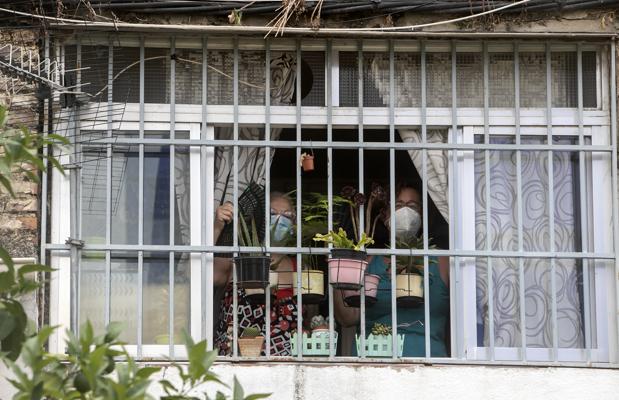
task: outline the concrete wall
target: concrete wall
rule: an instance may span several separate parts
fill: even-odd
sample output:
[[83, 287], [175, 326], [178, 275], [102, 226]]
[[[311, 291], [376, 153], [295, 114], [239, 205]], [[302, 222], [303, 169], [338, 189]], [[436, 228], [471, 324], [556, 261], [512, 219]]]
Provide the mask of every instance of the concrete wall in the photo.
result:
[[[456, 399], [460, 400], [507, 399], [583, 400], [587, 399], [606, 400], [619, 399], [619, 370], [578, 368], [463, 366], [434, 366], [416, 365], [398, 366], [330, 365], [258, 364], [217, 364], [214, 369], [226, 383], [232, 383], [232, 378], [235, 374], [247, 393], [273, 393], [272, 400], [370, 399], [402, 399], [429, 400]], [[177, 373], [172, 369], [165, 369], [162, 374], [173, 380]]]

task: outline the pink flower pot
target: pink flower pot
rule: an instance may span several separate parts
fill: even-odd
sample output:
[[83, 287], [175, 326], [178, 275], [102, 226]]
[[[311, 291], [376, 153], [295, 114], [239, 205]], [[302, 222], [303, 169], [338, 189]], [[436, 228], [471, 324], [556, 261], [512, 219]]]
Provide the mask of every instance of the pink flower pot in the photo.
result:
[[366, 260], [359, 260], [344, 258], [332, 258], [328, 261], [330, 281], [334, 288], [341, 289], [359, 289], [362, 285], [363, 276], [368, 264]]
[[[366, 274], [364, 279], [364, 283], [366, 302], [366, 306], [371, 306], [375, 304], [377, 298], [378, 284], [379, 286], [380, 276], [372, 274]], [[352, 307], [360, 307], [360, 290], [345, 290], [341, 293], [346, 304]]]

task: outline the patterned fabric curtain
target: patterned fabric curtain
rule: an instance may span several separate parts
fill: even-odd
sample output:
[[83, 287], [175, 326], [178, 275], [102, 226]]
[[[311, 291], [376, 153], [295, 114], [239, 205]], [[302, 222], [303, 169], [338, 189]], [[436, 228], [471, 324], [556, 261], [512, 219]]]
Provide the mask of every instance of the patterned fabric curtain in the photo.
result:
[[[443, 150], [427, 150], [427, 183], [428, 193], [443, 217], [445, 221], [449, 221], [448, 186], [448, 159], [447, 152]], [[399, 129], [398, 132], [403, 142], [422, 143], [422, 136], [420, 131], [416, 129]], [[446, 136], [446, 131], [438, 129], [433, 130], [431, 129], [426, 131], [427, 143], [443, 143]], [[411, 159], [420, 176], [422, 175], [423, 161], [422, 151], [418, 150], [409, 150], [408, 152]]]
[[[518, 249], [518, 220], [515, 152], [490, 151], [490, 211], [491, 215], [490, 232], [486, 232], [486, 196], [485, 159], [483, 151], [475, 153], [476, 249], [485, 249], [488, 234], [492, 250], [514, 251]], [[538, 151], [522, 151], [523, 247], [525, 251], [549, 251], [549, 222], [547, 153]], [[492, 260], [494, 331], [495, 346], [504, 347], [521, 347], [521, 334], [519, 288], [519, 267], [517, 259], [502, 258]], [[524, 273], [527, 347], [549, 348], [553, 346], [550, 260], [523, 259]], [[582, 301], [582, 270], [577, 260], [556, 260], [556, 277], [559, 348], [582, 348], [584, 344]], [[555, 152], [553, 157], [555, 218], [555, 250], [560, 251], [578, 251], [576, 233], [580, 228], [578, 223], [576, 194], [578, 165], [571, 158], [571, 154], [564, 152]], [[478, 317], [478, 327], [484, 330], [478, 334], [479, 345], [487, 346], [489, 341], [488, 285], [487, 264], [486, 258], [478, 258], [476, 266]], [[540, 143], [523, 139], [522, 143]]]
[[[428, 150], [427, 179], [428, 193], [445, 220], [449, 222], [448, 185], [448, 159], [447, 152], [442, 150]], [[389, 103], [389, 59], [379, 52], [371, 61], [371, 67], [373, 82], [386, 105]], [[406, 87], [415, 87], [412, 83], [419, 79], [418, 71], [411, 69], [397, 69], [395, 78], [395, 86]], [[397, 129], [403, 142], [421, 143], [422, 139], [420, 129]], [[427, 130], [427, 143], [440, 143], [445, 141], [445, 130]], [[395, 96], [396, 107], [403, 106], [414, 103], [409, 97], [411, 91], [399, 90]], [[409, 154], [420, 176], [423, 164], [422, 152], [418, 150], [409, 150]]]
[[[292, 53], [277, 53], [271, 61], [271, 104], [276, 105], [289, 105], [294, 98], [296, 77], [296, 55]], [[239, 179], [238, 189], [241, 194], [251, 181], [263, 185], [265, 177], [265, 168], [269, 167], [265, 163], [264, 148], [252, 148], [244, 147], [239, 149], [238, 163]], [[233, 193], [234, 181], [231, 172], [233, 165], [233, 155], [232, 148], [224, 148], [218, 147], [216, 151], [215, 162], [215, 205], [218, 206], [222, 202], [233, 200]], [[262, 129], [253, 127], [239, 127], [239, 140], [258, 140], [264, 138]], [[232, 128], [223, 128], [218, 131], [218, 139], [226, 139], [231, 140], [233, 136]], [[245, 71], [248, 75], [258, 75], [262, 72], [264, 77], [264, 65], [257, 63], [253, 65], [258, 71], [252, 73]], [[277, 139], [282, 129], [271, 129], [271, 139]], [[275, 150], [270, 155], [274, 156]]]

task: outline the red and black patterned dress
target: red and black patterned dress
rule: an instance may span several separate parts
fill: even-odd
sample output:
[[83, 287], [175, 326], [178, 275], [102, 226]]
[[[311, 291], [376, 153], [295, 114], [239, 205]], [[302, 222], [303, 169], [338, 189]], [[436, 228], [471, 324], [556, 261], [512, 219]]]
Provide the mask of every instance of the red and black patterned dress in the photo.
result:
[[[291, 337], [297, 326], [297, 306], [291, 289], [278, 290], [276, 299], [271, 304], [270, 316], [271, 320], [270, 352], [271, 356], [291, 356]], [[231, 327], [233, 323], [233, 291], [232, 284], [228, 284], [220, 307], [221, 317], [215, 336], [215, 348], [218, 349], [219, 355], [232, 355], [232, 331]], [[244, 289], [238, 289], [238, 332], [239, 338], [247, 327], [258, 327], [266, 338], [265, 329], [266, 321], [264, 304], [252, 304], [247, 301]], [[265, 356], [265, 346], [261, 353]]]

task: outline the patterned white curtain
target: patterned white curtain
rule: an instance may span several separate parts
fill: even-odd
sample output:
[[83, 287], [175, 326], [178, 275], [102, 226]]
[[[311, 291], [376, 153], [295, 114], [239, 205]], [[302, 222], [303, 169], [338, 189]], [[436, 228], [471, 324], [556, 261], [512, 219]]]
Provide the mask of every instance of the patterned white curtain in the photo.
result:
[[[492, 250], [514, 251], [518, 249], [518, 220], [515, 152], [491, 151], [490, 156], [490, 232], [486, 232], [486, 197], [485, 158], [483, 152], [475, 152], [476, 249], [485, 249], [488, 234]], [[538, 151], [522, 151], [523, 246], [525, 251], [549, 251], [550, 227], [549, 221], [547, 153]], [[527, 347], [537, 347], [548, 348], [553, 346], [552, 315], [551, 269], [549, 260], [533, 259], [523, 259], [524, 270], [526, 329]], [[518, 259], [492, 259], [492, 278], [494, 294], [492, 301], [494, 316], [494, 333], [495, 345], [501, 347], [521, 347], [521, 334]], [[581, 302], [582, 270], [574, 259], [556, 260], [556, 277], [559, 348], [584, 348], [583, 317]], [[578, 251], [576, 233], [579, 229], [577, 222], [576, 183], [578, 167], [571, 159], [571, 153], [555, 152], [553, 157], [555, 218], [555, 250], [560, 251]], [[490, 333], [489, 326], [487, 259], [477, 258], [477, 283], [478, 325], [483, 331], [483, 336], [478, 334], [480, 345], [488, 346]], [[522, 143], [536, 143], [523, 139]]]
[[[276, 105], [289, 105], [294, 98], [296, 77], [296, 53], [275, 53], [270, 65], [271, 77], [271, 104]], [[254, 182], [263, 186], [265, 177], [265, 170], [271, 163], [265, 164], [264, 148], [254, 148], [244, 147], [239, 149], [238, 163], [239, 181], [238, 187], [239, 193], [243, 192], [250, 182]], [[231, 146], [229, 149], [217, 148], [215, 159], [215, 193], [214, 198], [216, 207], [222, 202], [233, 200], [233, 191], [234, 181], [231, 173], [233, 166], [233, 154]], [[259, 140], [263, 138], [263, 129], [252, 127], [239, 127], [239, 140]], [[264, 64], [255, 63], [249, 64], [244, 69], [244, 76], [264, 76]], [[234, 137], [232, 128], [226, 127], [218, 130], [218, 139], [225, 139], [230, 140]], [[271, 139], [277, 139], [281, 133], [281, 129], [271, 129]], [[256, 69], [255, 71], [247, 70], [250, 66]], [[271, 157], [274, 156], [275, 151], [271, 151]]]
[[[448, 183], [448, 158], [447, 151], [439, 150], [427, 150], [427, 182], [429, 195], [445, 220], [449, 222]], [[371, 60], [371, 70], [374, 83], [385, 104], [389, 104], [389, 59], [379, 54]], [[398, 69], [395, 78], [395, 86], [402, 87], [413, 87], [417, 86], [416, 82], [419, 78], [419, 71], [414, 69]], [[397, 129], [403, 142], [422, 143], [421, 131], [417, 129]], [[398, 107], [414, 103], [409, 97], [411, 92], [406, 90], [399, 90], [395, 96], [395, 106]], [[427, 130], [427, 143], [440, 143], [445, 142], [445, 130]], [[418, 150], [409, 150], [409, 155], [420, 176], [423, 167], [422, 152]]]
[[[448, 184], [448, 160], [447, 151], [441, 150], [427, 150], [427, 177], [427, 183], [428, 193], [443, 217], [445, 221], [449, 221]], [[398, 132], [403, 142], [418, 143], [422, 143], [422, 137], [421, 132], [417, 129], [399, 129]], [[446, 136], [446, 131], [438, 129], [431, 129], [426, 131], [427, 143], [443, 143]], [[422, 175], [423, 161], [422, 151], [413, 149], [408, 151], [412, 161], [420, 176]]]

